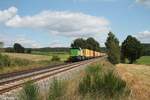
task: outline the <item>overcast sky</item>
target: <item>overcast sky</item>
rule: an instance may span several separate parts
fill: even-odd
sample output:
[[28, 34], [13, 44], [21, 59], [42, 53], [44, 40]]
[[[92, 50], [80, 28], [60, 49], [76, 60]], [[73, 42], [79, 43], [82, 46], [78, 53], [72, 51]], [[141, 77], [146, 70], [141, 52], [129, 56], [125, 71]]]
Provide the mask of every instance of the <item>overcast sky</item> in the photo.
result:
[[93, 37], [98, 41], [99, 41], [101, 46], [104, 46], [104, 42], [106, 41], [107, 34], [110, 30], [116, 35], [120, 42], [121, 42], [125, 39], [127, 35], [132, 35], [138, 38], [142, 42], [146, 43], [150, 43], [150, 0], [0, 0], [0, 41], [4, 41], [5, 47], [14, 45], [12, 43], [21, 43], [25, 47], [69, 47], [71, 43], [75, 38], [82, 37], [82, 38]]

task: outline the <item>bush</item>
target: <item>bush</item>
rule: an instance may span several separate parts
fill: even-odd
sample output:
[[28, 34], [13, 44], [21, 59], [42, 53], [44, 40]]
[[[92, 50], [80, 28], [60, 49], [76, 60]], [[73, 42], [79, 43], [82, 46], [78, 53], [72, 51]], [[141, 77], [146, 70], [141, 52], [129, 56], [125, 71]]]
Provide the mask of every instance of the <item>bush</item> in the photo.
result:
[[58, 80], [54, 78], [53, 82], [50, 84], [49, 92], [49, 96], [48, 100], [60, 100], [58, 99], [62, 100], [61, 99], [65, 93], [65, 84], [60, 80]]
[[39, 98], [39, 91], [38, 87], [34, 84], [32, 83], [34, 82], [27, 82], [23, 88], [23, 89], [20, 95], [19, 96], [19, 100], [38, 100]]
[[51, 62], [52, 61], [60, 61], [60, 57], [56, 56], [52, 56]]
[[126, 82], [121, 79], [121, 78], [117, 76], [111, 71], [107, 73], [107, 75], [106, 73], [102, 79], [102, 83], [103, 81], [102, 85], [102, 89], [106, 95], [111, 96], [109, 97], [116, 95], [114, 94], [118, 95], [116, 94], [122, 94], [124, 90], [126, 87]]
[[1, 55], [0, 53], [0, 67], [10, 66], [11, 65], [11, 61], [9, 57], [5, 55]]
[[85, 95], [89, 93], [92, 94], [97, 94], [95, 93], [101, 94], [105, 94], [106, 97], [112, 97], [123, 94], [126, 90], [127, 89], [126, 86], [126, 82], [124, 81], [118, 76], [113, 73], [113, 71], [110, 71], [106, 73], [103, 73], [100, 67], [96, 66], [91, 67], [91, 66], [88, 68], [87, 68], [85, 77], [80, 81], [78, 91], [83, 95]]

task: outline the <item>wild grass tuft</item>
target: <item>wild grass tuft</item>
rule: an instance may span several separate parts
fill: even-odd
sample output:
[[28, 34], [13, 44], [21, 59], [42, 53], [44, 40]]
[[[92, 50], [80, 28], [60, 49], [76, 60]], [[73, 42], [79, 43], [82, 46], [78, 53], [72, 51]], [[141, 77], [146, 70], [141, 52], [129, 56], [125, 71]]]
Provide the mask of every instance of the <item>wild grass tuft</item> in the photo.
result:
[[38, 87], [34, 84], [32, 83], [34, 82], [27, 82], [24, 86], [22, 91], [19, 96], [19, 100], [39, 100], [39, 91]]
[[14, 66], [23, 66], [21, 65], [25, 66], [31, 64], [31, 61], [25, 59], [13, 58], [8, 57], [10, 56], [0, 54], [0, 68]]
[[101, 67], [97, 65], [95, 67], [95, 65], [93, 66], [88, 66], [90, 67], [86, 69], [86, 74], [82, 79], [79, 84], [78, 89], [79, 93], [83, 95], [83, 96], [87, 94], [92, 94], [90, 95], [97, 94], [102, 94], [106, 96], [107, 97], [115, 97], [117, 95], [122, 95], [127, 89], [126, 82], [120, 78], [120, 77], [113, 73], [113, 71], [109, 71], [106, 73], [102, 72]]
[[54, 78], [51, 84], [50, 83], [49, 94], [48, 100], [61, 100], [61, 97], [62, 99], [65, 93], [65, 83], [61, 80], [57, 80], [59, 79]]
[[61, 60], [59, 56], [54, 55], [54, 57], [53, 55], [51, 61], [60, 61]]

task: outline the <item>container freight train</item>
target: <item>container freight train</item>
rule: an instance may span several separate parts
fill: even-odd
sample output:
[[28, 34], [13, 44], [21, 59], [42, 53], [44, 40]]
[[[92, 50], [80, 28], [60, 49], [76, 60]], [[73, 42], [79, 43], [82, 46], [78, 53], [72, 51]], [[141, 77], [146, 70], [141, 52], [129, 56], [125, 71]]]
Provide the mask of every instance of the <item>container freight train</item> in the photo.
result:
[[106, 54], [95, 51], [87, 49], [75, 48], [71, 48], [70, 51], [70, 60], [71, 62], [75, 62], [89, 59], [98, 57], [103, 56]]

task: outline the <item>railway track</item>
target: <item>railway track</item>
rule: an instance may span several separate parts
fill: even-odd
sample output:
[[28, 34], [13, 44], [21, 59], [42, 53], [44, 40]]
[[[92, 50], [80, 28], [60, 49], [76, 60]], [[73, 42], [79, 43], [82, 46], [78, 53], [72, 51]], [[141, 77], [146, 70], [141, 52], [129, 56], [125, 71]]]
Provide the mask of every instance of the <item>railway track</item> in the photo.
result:
[[[11, 77], [11, 73], [7, 74], [9, 75], [4, 75], [2, 79], [0, 81], [0, 95], [10, 91], [14, 89], [18, 88], [22, 86], [28, 81], [35, 81], [33, 82], [39, 81], [45, 78], [58, 74], [62, 72], [64, 72], [74, 68], [79, 67], [84, 65], [89, 64], [96, 61], [100, 59], [101, 58], [96, 58], [92, 59], [84, 61], [74, 63], [63, 65], [59, 65], [58, 67], [48, 68], [44, 68], [39, 70], [35, 70], [34, 72], [34, 70], [27, 72], [28, 71], [24, 72], [17, 74], [19, 73], [14, 74], [14, 72], [11, 78], [10, 75]], [[103, 58], [102, 56], [101, 60]]]

